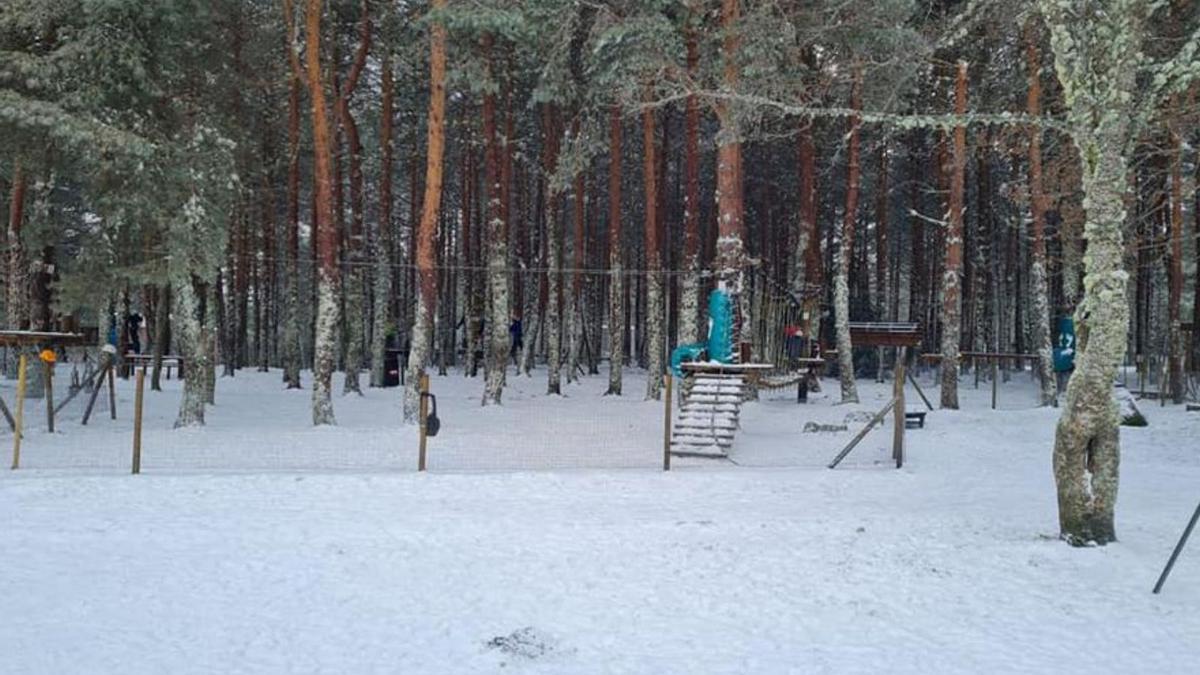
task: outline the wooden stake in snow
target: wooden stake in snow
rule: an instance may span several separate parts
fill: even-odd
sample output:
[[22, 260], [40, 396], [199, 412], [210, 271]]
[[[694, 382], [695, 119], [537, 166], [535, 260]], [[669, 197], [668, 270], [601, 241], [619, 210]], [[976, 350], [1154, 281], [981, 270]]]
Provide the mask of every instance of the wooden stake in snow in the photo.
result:
[[27, 354], [21, 354], [19, 358], [15, 417], [14, 440], [11, 470], [19, 469], [20, 457], [20, 450], [23, 432], [23, 411], [26, 389]]
[[134, 417], [133, 445], [132, 454], [132, 475], [140, 474], [141, 456], [141, 444], [145, 377], [146, 373], [145, 367], [137, 372]]
[[426, 471], [427, 445], [428, 394], [429, 392], [429, 378], [427, 374], [422, 372], [419, 379], [419, 390], [420, 394], [419, 407], [419, 441], [418, 472]]
[[670, 372], [664, 375], [664, 437], [663, 444], [664, 448], [663, 463], [663, 471], [670, 471], [671, 455], [671, 433], [672, 425], [671, 418], [673, 387], [673, 376]]
[[1176, 546], [1173, 551], [1153, 590], [1153, 594], [1159, 594], [1175, 563], [1182, 550], [1186, 544], [1198, 520], [1200, 520], [1200, 504], [1198, 504], [1196, 509]]

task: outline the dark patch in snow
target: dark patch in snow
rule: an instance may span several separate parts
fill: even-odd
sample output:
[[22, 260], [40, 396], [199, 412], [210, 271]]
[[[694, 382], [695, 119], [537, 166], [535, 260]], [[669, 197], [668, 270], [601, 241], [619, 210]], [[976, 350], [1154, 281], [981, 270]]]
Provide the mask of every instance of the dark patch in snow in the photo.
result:
[[802, 431], [804, 433], [833, 432], [838, 432], [847, 431], [848, 427], [845, 425], [829, 424], [823, 424], [809, 421], [805, 424]]
[[558, 650], [553, 639], [542, 634], [532, 627], [524, 627], [505, 636], [497, 636], [486, 642], [486, 647], [500, 652], [505, 655], [527, 660], [535, 660], [552, 654]]

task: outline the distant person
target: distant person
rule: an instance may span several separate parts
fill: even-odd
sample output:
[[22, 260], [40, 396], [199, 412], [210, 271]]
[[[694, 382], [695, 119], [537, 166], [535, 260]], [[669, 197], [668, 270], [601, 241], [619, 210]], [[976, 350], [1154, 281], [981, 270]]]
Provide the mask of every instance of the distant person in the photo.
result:
[[127, 317], [127, 341], [129, 351], [135, 354], [141, 354], [141, 347], [140, 330], [142, 322], [141, 314], [133, 313]]
[[511, 341], [510, 356], [514, 365], [518, 365], [519, 354], [523, 348], [523, 331], [522, 320], [520, 316], [516, 315], [510, 325], [509, 329]]

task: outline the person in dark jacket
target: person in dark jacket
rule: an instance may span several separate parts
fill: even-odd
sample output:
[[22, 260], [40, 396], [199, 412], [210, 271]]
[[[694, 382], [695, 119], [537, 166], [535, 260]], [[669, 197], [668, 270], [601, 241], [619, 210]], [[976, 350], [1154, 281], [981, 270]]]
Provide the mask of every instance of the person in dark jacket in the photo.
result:
[[521, 316], [515, 315], [509, 329], [511, 341], [510, 357], [514, 365], [518, 365], [519, 354], [523, 348], [523, 330]]

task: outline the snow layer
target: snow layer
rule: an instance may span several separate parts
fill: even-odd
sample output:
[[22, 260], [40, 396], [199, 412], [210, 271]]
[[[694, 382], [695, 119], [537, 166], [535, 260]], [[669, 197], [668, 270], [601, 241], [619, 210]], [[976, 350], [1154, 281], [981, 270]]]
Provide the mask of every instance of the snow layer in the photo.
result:
[[[988, 410], [989, 390], [961, 384], [963, 411], [930, 413], [926, 429], [908, 433], [908, 463], [900, 472], [890, 468], [890, 425], [871, 433], [837, 471], [821, 468], [852, 434], [799, 434], [804, 421], [841, 421], [849, 411], [880, 408], [890, 386], [861, 382], [863, 406], [835, 406], [826, 393], [799, 407], [788, 389], [746, 407], [732, 463], [678, 463], [675, 471], [410, 472], [411, 429], [399, 426], [398, 389], [335, 400], [340, 427], [308, 430], [308, 393], [283, 391], [277, 373], [222, 379], [206, 430], [167, 431], [179, 391], [150, 395], [145, 475], [127, 476], [129, 384], [121, 383], [121, 420], [98, 414], [85, 432], [69, 412], [54, 437], [33, 429], [26, 439], [26, 469], [0, 475], [0, 673], [480, 673], [555, 673], [1191, 673], [1200, 653], [1200, 547], [1186, 550], [1162, 596], [1148, 591], [1200, 493], [1200, 457], [1190, 442], [1200, 431], [1200, 417], [1169, 406], [1154, 411], [1150, 428], [1122, 429], [1124, 459], [1116, 545], [1075, 550], [1058, 541], [1050, 453], [1056, 411], [1032, 409], [1037, 387], [1020, 376], [1001, 388], [1002, 411]], [[431, 467], [567, 466], [608, 451], [615, 466], [639, 466], [661, 453], [660, 403], [602, 396], [605, 377], [586, 378], [560, 399], [540, 396], [544, 378], [511, 377], [504, 407], [478, 408], [481, 380], [433, 378], [445, 431], [430, 443]], [[35, 427], [39, 401], [26, 409]]]

